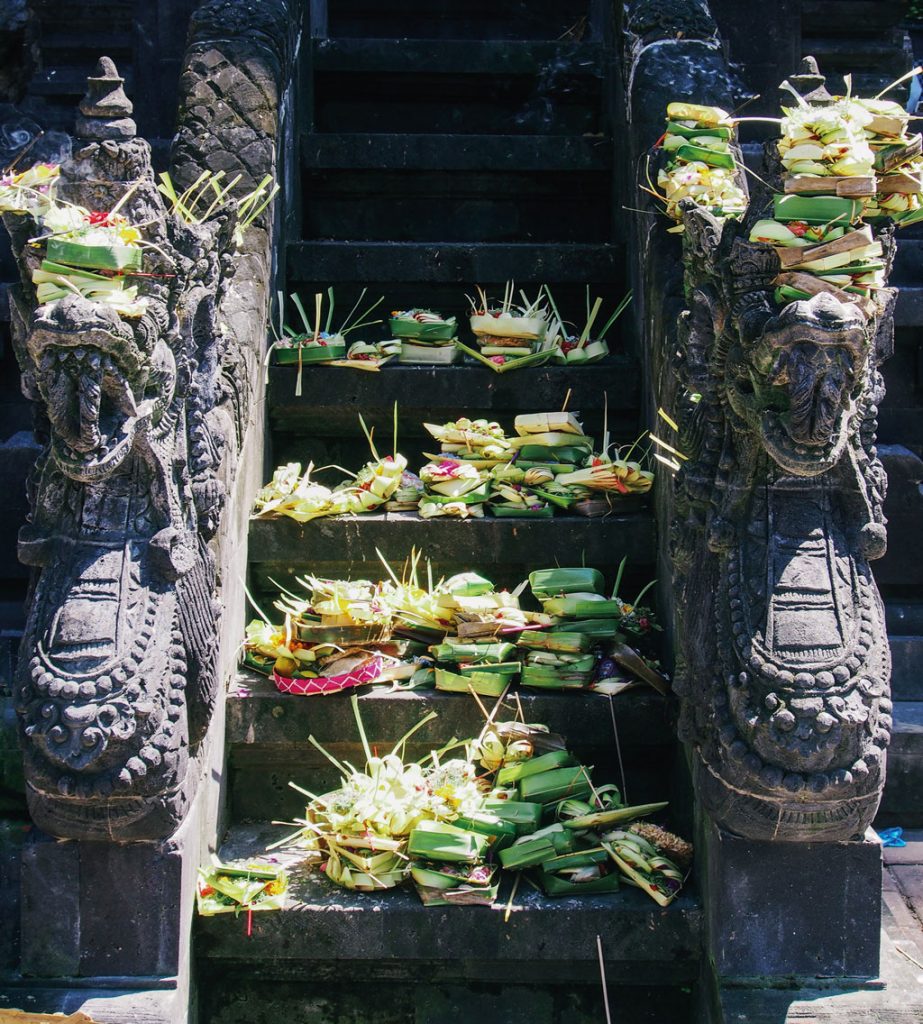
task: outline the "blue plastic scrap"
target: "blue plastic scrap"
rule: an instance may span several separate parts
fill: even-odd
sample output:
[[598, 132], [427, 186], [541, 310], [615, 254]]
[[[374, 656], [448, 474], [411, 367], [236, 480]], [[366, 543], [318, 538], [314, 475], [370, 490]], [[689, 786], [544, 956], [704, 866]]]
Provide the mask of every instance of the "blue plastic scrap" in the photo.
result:
[[907, 845], [905, 841], [902, 837], [904, 830], [900, 827], [895, 827], [882, 830], [878, 833], [882, 847], [903, 847]]

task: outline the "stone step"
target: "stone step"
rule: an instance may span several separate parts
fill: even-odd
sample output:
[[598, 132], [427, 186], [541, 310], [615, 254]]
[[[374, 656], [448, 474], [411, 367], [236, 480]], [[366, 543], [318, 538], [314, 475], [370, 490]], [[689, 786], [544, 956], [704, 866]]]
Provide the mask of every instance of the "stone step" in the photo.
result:
[[301, 210], [301, 226], [295, 237], [332, 241], [440, 244], [445, 241], [482, 245], [518, 243], [541, 244], [597, 244], [610, 242], [613, 230], [611, 175], [599, 170], [554, 171], [538, 166], [531, 170], [434, 170], [417, 168], [304, 170], [301, 177], [302, 194], [312, 198]]
[[910, 635], [923, 635], [923, 600], [915, 598], [888, 598], [885, 603], [886, 619], [889, 635], [905, 636]]
[[596, 283], [613, 283], [623, 279], [623, 247], [614, 244], [440, 243], [336, 241], [298, 241], [286, 246], [288, 282], [371, 282], [387, 284], [393, 282], [426, 282], [488, 285], [513, 279], [522, 287], [532, 287], [545, 282]]
[[920, 524], [923, 519], [923, 462], [917, 454], [902, 444], [880, 444], [878, 450], [888, 477], [888, 491], [884, 506], [888, 532], [888, 550], [884, 557], [872, 563], [874, 576], [880, 585], [919, 586], [923, 581], [923, 563], [918, 542]]
[[886, 783], [884, 794], [875, 827], [897, 825], [910, 828], [923, 827], [923, 801], [919, 798], [923, 790], [923, 701], [895, 700], [893, 710], [893, 727], [891, 744], [888, 751]]
[[[274, 428], [330, 436], [357, 433], [357, 412], [382, 436], [390, 433], [393, 404], [397, 401], [401, 419], [399, 437], [421, 433], [422, 422], [440, 422], [462, 414], [472, 417], [501, 418], [506, 429], [511, 429], [513, 413], [560, 408], [569, 390], [569, 410], [585, 414], [601, 412], [607, 397], [610, 417], [639, 409], [640, 370], [634, 358], [620, 353], [592, 366], [528, 368], [501, 375], [482, 367], [464, 366], [443, 367], [386, 365], [378, 374], [337, 367], [310, 367], [302, 372], [302, 395], [295, 396], [296, 366], [274, 366], [269, 368], [267, 401]], [[585, 429], [592, 429], [584, 418]]]
[[[196, 919], [196, 948], [199, 964], [228, 978], [245, 969], [264, 979], [297, 980], [348, 980], [353, 984], [378, 978], [481, 982], [510, 978], [524, 984], [599, 984], [597, 936], [602, 939], [607, 980], [614, 984], [670, 986], [687, 985], [696, 981], [703, 913], [694, 891], [686, 891], [665, 910], [642, 893], [627, 887], [617, 894], [549, 900], [524, 883], [517, 888], [508, 921], [504, 912], [511, 895], [511, 880], [504, 880], [496, 907], [425, 907], [409, 886], [381, 893], [358, 893], [338, 888], [304, 863], [304, 854], [296, 850], [276, 850], [272, 856], [290, 868], [292, 906], [286, 911], [252, 915], [252, 935], [242, 919], [230, 914]], [[232, 826], [218, 852], [222, 858], [253, 857], [285, 833], [281, 827], [264, 824]], [[355, 1020], [376, 1020], [363, 1014]]]
[[301, 146], [302, 166], [311, 169], [358, 169], [422, 171], [426, 170], [548, 171], [610, 170], [613, 160], [612, 139], [600, 136], [464, 135], [414, 133], [402, 134], [350, 133], [310, 133], [302, 136]]
[[611, 574], [623, 556], [628, 554], [633, 571], [652, 567], [654, 555], [654, 525], [650, 511], [621, 512], [598, 518], [562, 515], [549, 519], [423, 519], [414, 513], [375, 513], [352, 517], [323, 517], [302, 525], [288, 518], [251, 520], [249, 538], [249, 559], [258, 577], [267, 574], [281, 581], [292, 574], [315, 570], [319, 564], [350, 566], [355, 577], [360, 571], [382, 571], [376, 550], [394, 566], [402, 565], [412, 548], [420, 549], [434, 559], [434, 569], [441, 573], [462, 569], [482, 569], [499, 585], [512, 586], [520, 581], [524, 572], [545, 564], [594, 565]]
[[892, 660], [892, 675], [891, 680], [892, 698], [896, 701], [923, 701], [923, 635], [889, 635], [889, 642]]
[[346, 72], [352, 75], [425, 74], [445, 75], [532, 76], [551, 70], [557, 76], [602, 77], [604, 72], [603, 49], [598, 43], [542, 40], [506, 40], [500, 39], [468, 40], [330, 38], [314, 40], [312, 61], [314, 72]]
[[907, 5], [903, 0], [801, 0], [801, 26], [803, 32], [832, 36], [857, 34], [860, 30], [874, 32], [897, 25], [905, 16]]
[[578, 40], [589, 34], [585, 16], [589, 5], [562, 4], [559, 0], [507, 0], [502, 5], [493, 0], [468, 0], [464, 4], [454, 0], [403, 0], [399, 7], [385, 7], [377, 0], [339, 0], [334, 4], [327, 4], [327, 30], [324, 34], [333, 37], [367, 37], [394, 34], [416, 38], [482, 41], [486, 39], [533, 39], [556, 40], [570, 33]]
[[923, 286], [915, 285], [901, 285], [895, 310], [895, 326], [900, 327], [923, 326]]
[[20, 431], [0, 444], [0, 481], [6, 497], [0, 506], [0, 581], [26, 581], [30, 571], [17, 560], [17, 535], [21, 526], [25, 523], [29, 508], [26, 495], [26, 480], [41, 450], [31, 431]]
[[75, 54], [85, 54], [92, 67], [101, 54], [114, 58], [122, 74], [122, 58], [131, 59], [133, 51], [133, 41], [130, 16], [123, 27], [108, 26], [106, 31], [85, 31], [50, 29], [42, 29], [38, 43], [46, 64], [61, 62], [62, 56], [66, 63], [75, 64]]
[[[291, 780], [316, 792], [334, 787], [339, 782], [335, 768], [306, 738], [312, 734], [333, 756], [356, 765], [364, 760], [348, 692], [322, 699], [280, 693], [269, 679], [242, 668], [231, 686], [227, 703], [228, 792], [231, 818], [236, 821], [267, 819], [289, 820], [303, 812], [304, 797], [288, 785]], [[616, 781], [636, 804], [668, 798], [671, 787], [674, 703], [646, 686], [638, 687], [611, 699], [590, 693], [559, 693], [523, 690], [507, 698], [497, 720], [513, 719], [521, 706], [526, 721], [544, 724], [565, 737], [569, 747], [585, 764], [595, 766], [595, 779]], [[392, 691], [385, 685], [358, 690], [360, 713], [370, 746], [386, 752], [424, 716], [435, 710], [439, 717], [420, 729], [407, 744], [407, 757], [418, 760], [450, 738], [476, 736], [483, 725], [483, 715], [475, 701], [465, 695], [428, 691]]]

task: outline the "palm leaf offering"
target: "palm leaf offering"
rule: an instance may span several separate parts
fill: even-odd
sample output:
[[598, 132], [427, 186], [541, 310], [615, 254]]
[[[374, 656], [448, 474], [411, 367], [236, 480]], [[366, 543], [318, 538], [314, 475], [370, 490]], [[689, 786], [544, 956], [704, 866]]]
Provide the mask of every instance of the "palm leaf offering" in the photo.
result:
[[[412, 734], [437, 716], [431, 712], [382, 756], [369, 745], [355, 695], [351, 700], [366, 761], [362, 770], [336, 760], [311, 738], [342, 775], [340, 787], [320, 796], [304, 792], [308, 799], [304, 817], [293, 822], [298, 830], [270, 846], [302, 851], [331, 882], [347, 889], [374, 892], [412, 881], [425, 905], [491, 905], [496, 899], [503, 871], [527, 871], [548, 896], [615, 893], [622, 883], [638, 887], [664, 907], [678, 894], [691, 860], [692, 846], [660, 827], [637, 820], [665, 808], [666, 804], [625, 807], [617, 786], [592, 784], [591, 771], [567, 750], [563, 739], [540, 725], [496, 721], [496, 707], [478, 737], [431, 752], [420, 761], [408, 761], [402, 752]], [[446, 759], [449, 749], [457, 749], [460, 756]], [[261, 875], [252, 884], [266, 885]]]
[[468, 297], [470, 309], [469, 325], [475, 340], [475, 348], [459, 343], [460, 349], [479, 362], [497, 372], [506, 372], [513, 369], [542, 364], [552, 356], [551, 347], [545, 344], [549, 313], [541, 288], [533, 301], [521, 291], [522, 304], [516, 302], [515, 282], [510, 281], [505, 284], [503, 301], [490, 300], [481, 286], [476, 288], [478, 300]]
[[282, 620], [274, 624], [265, 616], [247, 626], [243, 662], [271, 678], [284, 693], [325, 694], [362, 685], [381, 683], [404, 688], [428, 687], [455, 693], [501, 696], [509, 686], [616, 693], [639, 680], [666, 694], [670, 686], [650, 656], [653, 636], [660, 628], [651, 609], [639, 604], [651, 583], [629, 604], [617, 595], [625, 563], [620, 566], [612, 596], [603, 596], [603, 574], [589, 567], [537, 570], [530, 575], [532, 597], [541, 610], [522, 607], [519, 591], [501, 590], [479, 573], [465, 572], [433, 582], [431, 564], [427, 569], [427, 583], [421, 581], [422, 555], [414, 550], [400, 577], [386, 564], [389, 577], [383, 580], [330, 580], [310, 575], [294, 579], [299, 591], [284, 589], [273, 603]]

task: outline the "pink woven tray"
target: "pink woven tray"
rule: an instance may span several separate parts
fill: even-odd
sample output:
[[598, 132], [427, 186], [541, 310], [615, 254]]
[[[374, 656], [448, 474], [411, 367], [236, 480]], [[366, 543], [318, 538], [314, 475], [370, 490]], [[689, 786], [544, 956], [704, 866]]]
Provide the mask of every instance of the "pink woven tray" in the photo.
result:
[[308, 679], [294, 679], [283, 676], [274, 671], [272, 677], [276, 686], [281, 692], [302, 695], [327, 695], [351, 688], [374, 682], [382, 671], [383, 663], [381, 658], [376, 657], [356, 671], [337, 676]]

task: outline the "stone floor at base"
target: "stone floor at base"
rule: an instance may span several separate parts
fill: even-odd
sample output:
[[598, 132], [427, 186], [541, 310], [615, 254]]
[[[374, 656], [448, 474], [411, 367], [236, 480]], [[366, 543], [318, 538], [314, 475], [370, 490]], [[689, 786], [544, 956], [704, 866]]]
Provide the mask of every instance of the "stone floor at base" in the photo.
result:
[[[809, 989], [724, 989], [721, 996], [725, 1024], [921, 1024], [923, 1020], [923, 830], [904, 830], [906, 846], [884, 848], [882, 956], [880, 984], [851, 990], [820, 986]], [[836, 898], [832, 893], [804, 894], [817, 899]]]

